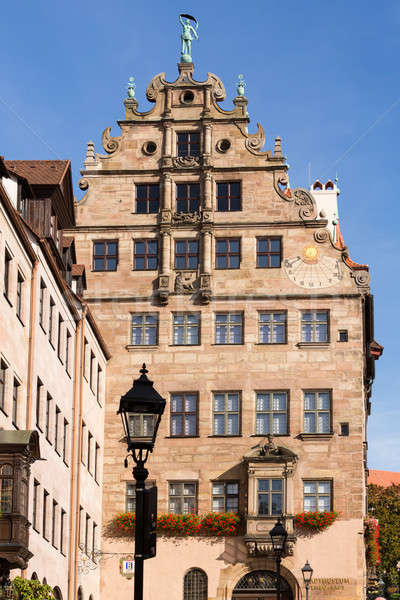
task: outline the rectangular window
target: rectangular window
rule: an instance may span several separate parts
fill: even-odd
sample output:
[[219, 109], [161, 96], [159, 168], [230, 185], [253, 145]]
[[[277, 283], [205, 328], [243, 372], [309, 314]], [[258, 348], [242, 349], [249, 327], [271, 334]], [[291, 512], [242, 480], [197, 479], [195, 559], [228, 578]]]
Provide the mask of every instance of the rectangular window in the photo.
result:
[[83, 373], [86, 380], [87, 380], [87, 372], [88, 358], [89, 346], [88, 342], [86, 338], [84, 338], [83, 360]]
[[277, 435], [283, 435], [287, 434], [287, 392], [274, 391], [268, 392], [256, 392], [256, 435], [266, 435], [270, 434]]
[[240, 269], [240, 238], [220, 238], [216, 240], [216, 269]]
[[47, 523], [48, 500], [49, 493], [45, 490], [44, 489], [43, 496], [43, 504], [42, 525], [42, 534], [45, 539], [48, 540]]
[[339, 337], [338, 341], [341, 342], [348, 342], [348, 330], [339, 330], [338, 335], [339, 333]]
[[197, 269], [199, 261], [199, 245], [198, 240], [192, 239], [187, 240], [175, 240], [175, 269]]
[[87, 468], [90, 474], [91, 472], [92, 474], [92, 455], [91, 457], [92, 452], [93, 438], [92, 434], [88, 431], [87, 450]]
[[52, 527], [51, 538], [51, 542], [54, 547], [58, 547], [56, 545], [56, 527], [57, 507], [58, 503], [54, 500], [53, 499], [52, 508]]
[[173, 345], [198, 345], [200, 337], [200, 315], [197, 313], [185, 313], [181, 314], [173, 314]]
[[241, 211], [241, 182], [222, 182], [217, 184], [217, 210], [225, 212], [226, 211]]
[[258, 516], [273, 516], [282, 514], [283, 506], [283, 479], [258, 479], [258, 490], [257, 492]]
[[153, 313], [154, 314], [132, 314], [131, 327], [131, 345], [139, 345], [148, 346], [157, 345], [158, 341], [158, 315]]
[[98, 476], [99, 458], [99, 452], [100, 448], [98, 444], [96, 443], [95, 442], [95, 447], [94, 466], [94, 478], [97, 483], [98, 481]]
[[328, 511], [332, 510], [331, 489], [331, 481], [304, 481], [304, 512]]
[[62, 328], [63, 320], [60, 314], [58, 316], [58, 322], [57, 343], [57, 354], [59, 359], [62, 360], [62, 341], [63, 343], [62, 334]]
[[4, 269], [4, 294], [7, 298], [9, 297], [10, 289], [10, 272], [12, 257], [8, 250], [6, 249], [5, 248]]
[[175, 437], [187, 437], [196, 436], [198, 432], [197, 428], [198, 416], [198, 397], [197, 393], [189, 392], [171, 394], [171, 436]]
[[169, 512], [173, 514], [182, 514], [197, 513], [197, 485], [195, 482], [189, 483], [185, 483], [169, 483]]
[[6, 391], [7, 371], [8, 367], [7, 367], [6, 363], [2, 360], [0, 360], [0, 407], [3, 412], [5, 412], [6, 404]]
[[90, 359], [89, 370], [90, 368], [89, 377], [89, 381], [91, 390], [94, 391], [94, 384], [95, 364], [95, 355], [92, 350], [91, 352], [90, 350]]
[[65, 464], [68, 464], [67, 459], [68, 439], [68, 422], [64, 417], [63, 428], [63, 444], [62, 457]]
[[144, 214], [148, 214], [159, 213], [160, 203], [159, 184], [140, 184], [136, 186], [136, 213]]
[[304, 433], [331, 433], [331, 395], [330, 391], [308, 391], [304, 393]]
[[33, 489], [33, 502], [32, 523], [33, 527], [37, 532], [38, 530], [38, 506], [39, 482], [35, 479], [34, 478]]
[[[126, 512], [136, 512], [136, 488], [135, 483], [126, 483], [126, 502], [125, 504], [126, 508]], [[155, 481], [151, 480], [146, 480], [145, 485], [146, 488], [150, 488], [155, 485]]]
[[20, 384], [17, 379], [14, 378], [13, 385], [13, 394], [12, 398], [13, 402], [12, 407], [12, 421], [13, 425], [17, 427], [18, 423], [18, 414], [19, 394], [19, 390]]
[[240, 394], [237, 392], [213, 392], [213, 435], [229, 436], [240, 434]]
[[217, 313], [215, 316], [215, 344], [243, 344], [243, 313]]
[[97, 378], [96, 393], [96, 397], [97, 401], [101, 406], [102, 387], [101, 389], [102, 383], [102, 370], [99, 364], [97, 367]]
[[70, 373], [70, 361], [71, 341], [71, 335], [68, 329], [66, 331], [66, 340], [65, 361], [65, 366], [67, 373]]
[[93, 244], [93, 271], [117, 271], [118, 255], [118, 240], [111, 240], [109, 241], [95, 241]]
[[47, 393], [46, 404], [46, 411], [45, 432], [46, 438], [51, 444], [50, 435], [50, 422], [51, 408], [52, 398], [49, 393]]
[[61, 413], [60, 409], [56, 406], [55, 413], [55, 428], [54, 437], [55, 449], [58, 454], [60, 453], [59, 450], [59, 437], [60, 429], [59, 431]]
[[41, 426], [41, 406], [42, 394], [43, 384], [39, 378], [37, 378], [36, 395], [36, 427], [41, 431], [42, 431]]
[[286, 312], [281, 311], [277, 312], [259, 312], [259, 344], [281, 344], [286, 343], [287, 333], [287, 316]]
[[86, 425], [82, 420], [81, 431], [81, 460], [82, 464], [86, 465], [85, 461], [86, 443], [85, 445], [86, 439]]
[[186, 156], [200, 156], [200, 132], [182, 132], [177, 134], [177, 157]]
[[281, 265], [281, 237], [266, 237], [264, 238], [257, 238], [257, 268], [279, 268]]
[[199, 211], [200, 205], [200, 183], [191, 183], [189, 184], [176, 184], [176, 210], [178, 213], [185, 212], [195, 212]]
[[60, 518], [60, 550], [61, 554], [65, 555], [64, 540], [65, 524], [66, 514], [65, 510], [61, 509]]
[[302, 318], [301, 325], [301, 341], [306, 342], [321, 343], [329, 341], [329, 315], [327, 310], [321, 311], [314, 310], [312, 311], [302, 311], [301, 318]]
[[51, 344], [53, 344], [53, 337], [54, 333], [53, 331], [54, 325], [55, 307], [55, 303], [51, 296], [50, 298], [49, 317], [48, 338]]
[[239, 508], [239, 483], [234, 481], [232, 482], [212, 482], [212, 512], [222, 513], [229, 512], [237, 513]]
[[144, 240], [134, 240], [134, 270], [156, 270], [158, 267], [158, 239], [146, 239]]
[[40, 285], [39, 308], [39, 322], [42, 328], [44, 328], [44, 315], [45, 317], [44, 311], [44, 307], [45, 297], [46, 287], [42, 279], [41, 278]]
[[86, 515], [85, 522], [85, 535], [84, 544], [85, 552], [88, 556], [89, 554], [89, 525], [90, 517], [87, 513]]
[[17, 277], [17, 290], [16, 313], [18, 317], [18, 318], [22, 320], [23, 298], [23, 285], [24, 279], [21, 273], [18, 270]]
[[95, 555], [96, 550], [96, 546], [97, 528], [97, 524], [93, 522], [92, 533], [92, 542], [91, 557], [93, 562], [96, 562], [96, 553]]

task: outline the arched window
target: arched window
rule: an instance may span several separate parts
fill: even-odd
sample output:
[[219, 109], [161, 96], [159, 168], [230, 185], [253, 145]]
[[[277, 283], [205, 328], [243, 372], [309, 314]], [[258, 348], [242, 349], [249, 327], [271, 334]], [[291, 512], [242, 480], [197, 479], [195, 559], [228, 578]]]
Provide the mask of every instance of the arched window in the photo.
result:
[[317, 179], [313, 185], [313, 189], [316, 190], [322, 190], [323, 188], [322, 183], [318, 180]]
[[55, 600], [63, 600], [62, 594], [60, 588], [57, 586], [53, 588], [53, 593]]
[[[236, 585], [233, 592], [246, 590], [250, 592], [267, 591], [272, 593], [276, 591], [276, 582], [277, 578], [276, 573], [264, 570], [256, 570], [258, 571], [253, 571], [243, 576]], [[286, 580], [281, 576], [281, 592], [290, 592], [290, 587]], [[236, 598], [236, 594], [232, 597]]]
[[94, 600], [92, 593], [89, 597], [89, 600]]
[[43, 579], [43, 585], [47, 585], [47, 580], [45, 576]]
[[37, 573], [35, 572], [33, 572], [31, 576], [31, 580], [37, 580], [39, 579]]
[[77, 591], [77, 600], [83, 600], [83, 593], [82, 588], [80, 585]]
[[334, 185], [332, 181], [328, 180], [330, 181], [326, 182], [325, 187], [326, 190], [330, 189], [334, 189]]
[[1, 513], [12, 513], [13, 480], [13, 469], [11, 465], [7, 464], [0, 465], [0, 509]]
[[208, 596], [208, 581], [206, 573], [202, 570], [197, 568], [189, 569], [184, 578], [184, 600], [207, 600]]

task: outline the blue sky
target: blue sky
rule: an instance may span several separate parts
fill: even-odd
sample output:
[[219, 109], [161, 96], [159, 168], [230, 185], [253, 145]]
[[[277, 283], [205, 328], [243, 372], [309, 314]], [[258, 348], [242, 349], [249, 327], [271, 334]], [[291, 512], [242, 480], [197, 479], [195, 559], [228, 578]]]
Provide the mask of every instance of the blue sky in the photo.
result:
[[339, 177], [341, 229], [353, 259], [370, 265], [375, 305], [375, 338], [386, 348], [376, 367], [377, 374], [372, 399], [372, 413], [369, 423], [369, 467], [400, 471], [399, 402], [400, 377], [396, 359], [399, 330], [397, 309], [399, 289], [399, 207], [397, 186], [400, 127], [400, 81], [398, 73], [400, 38], [400, 2], [394, 0], [372, 3], [360, 0], [267, 2], [263, 0], [250, 0], [245, 4], [228, 0], [194, 2], [117, 0], [69, 0], [68, 4], [59, 0], [26, 0], [2, 5], [0, 113], [1, 153], [10, 159], [32, 159], [71, 158], [75, 183], [84, 158], [87, 141], [92, 138], [101, 153], [101, 132], [110, 124], [114, 135], [118, 135], [116, 120], [123, 117], [123, 104], [128, 76], [135, 76], [140, 110], [146, 110], [145, 89], [152, 76], [165, 70], [168, 81], [176, 79], [180, 45], [177, 15], [182, 12], [193, 14], [199, 19], [199, 41], [192, 44], [196, 79], [203, 80], [209, 70], [220, 76], [228, 92], [224, 106], [231, 106], [238, 73], [245, 74], [252, 132], [259, 120], [267, 132], [266, 148], [272, 146], [274, 137], [280, 134], [290, 167], [291, 186], [308, 186], [309, 167], [312, 179]]

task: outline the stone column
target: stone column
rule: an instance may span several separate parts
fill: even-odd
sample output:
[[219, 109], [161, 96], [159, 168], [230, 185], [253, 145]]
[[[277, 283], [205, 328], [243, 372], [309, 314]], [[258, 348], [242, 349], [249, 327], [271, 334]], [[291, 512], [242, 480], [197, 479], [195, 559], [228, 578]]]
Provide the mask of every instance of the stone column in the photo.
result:
[[211, 274], [211, 231], [205, 230], [202, 234], [202, 244], [203, 248], [202, 259], [202, 274]]
[[169, 173], [165, 173], [164, 175], [163, 182], [163, 187], [162, 206], [162, 210], [171, 210], [172, 202], [172, 179]]
[[210, 123], [206, 123], [204, 127], [204, 154], [208, 156], [212, 155], [211, 154], [211, 134], [212, 128]]
[[210, 173], [206, 172], [204, 175], [203, 183], [204, 189], [204, 209], [211, 210], [212, 210], [212, 178]]
[[170, 274], [170, 269], [171, 247], [171, 236], [170, 232], [164, 231], [161, 232], [162, 240], [162, 275], [166, 275]]
[[168, 157], [172, 156], [172, 129], [171, 124], [169, 121], [165, 121], [164, 124], [164, 156], [168, 156]]

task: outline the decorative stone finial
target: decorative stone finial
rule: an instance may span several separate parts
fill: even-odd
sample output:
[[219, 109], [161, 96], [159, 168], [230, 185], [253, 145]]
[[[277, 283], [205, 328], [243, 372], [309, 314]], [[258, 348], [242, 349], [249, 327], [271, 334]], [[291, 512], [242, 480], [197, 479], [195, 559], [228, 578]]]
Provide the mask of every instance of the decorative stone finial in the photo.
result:
[[[198, 23], [196, 19], [192, 16], [187, 14], [179, 14], [179, 20], [183, 28], [181, 35], [182, 46], [181, 47], [181, 63], [192, 63], [191, 50], [191, 41], [194, 39], [199, 39], [197, 32], [198, 27]], [[195, 25], [195, 27], [189, 22], [192, 21]]]
[[246, 85], [246, 83], [244, 80], [244, 76], [243, 74], [239, 74], [238, 76], [237, 91], [238, 96], [242, 96], [246, 95], [244, 94]]
[[87, 144], [87, 150], [86, 157], [84, 163], [84, 165], [89, 164], [91, 164], [95, 163], [95, 156], [94, 145], [93, 141], [89, 141]]
[[281, 143], [281, 139], [278, 135], [275, 139], [274, 153], [274, 157], [282, 157], [282, 150]]
[[146, 364], [144, 363], [143, 362], [142, 367], [139, 372], [143, 374], [147, 374], [148, 372], [147, 367], [146, 369]]
[[127, 86], [128, 96], [128, 98], [134, 98], [135, 96], [135, 91], [136, 85], [134, 82], [134, 77], [130, 76], [129, 79]]

